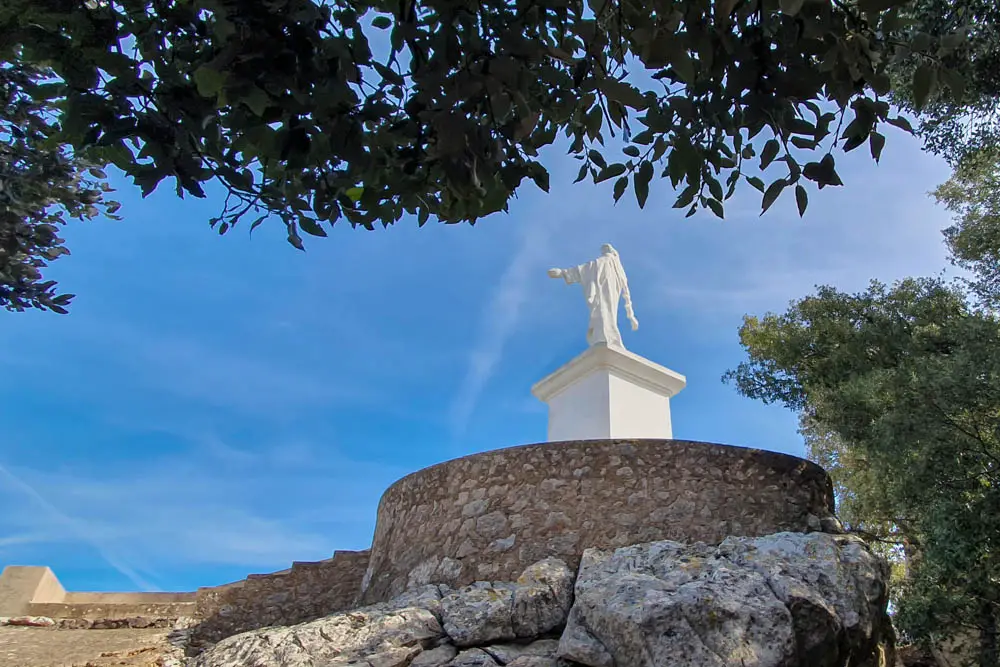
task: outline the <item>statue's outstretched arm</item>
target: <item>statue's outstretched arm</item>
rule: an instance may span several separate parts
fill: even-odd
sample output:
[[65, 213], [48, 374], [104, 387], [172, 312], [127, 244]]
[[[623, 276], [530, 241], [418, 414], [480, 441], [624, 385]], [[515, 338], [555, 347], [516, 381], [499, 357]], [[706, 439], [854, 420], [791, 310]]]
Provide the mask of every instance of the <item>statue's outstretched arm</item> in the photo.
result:
[[565, 282], [571, 284], [580, 282], [581, 276], [579, 267], [574, 267], [565, 269], [559, 268], [553, 268], [548, 270], [548, 275], [552, 278], [563, 278]]

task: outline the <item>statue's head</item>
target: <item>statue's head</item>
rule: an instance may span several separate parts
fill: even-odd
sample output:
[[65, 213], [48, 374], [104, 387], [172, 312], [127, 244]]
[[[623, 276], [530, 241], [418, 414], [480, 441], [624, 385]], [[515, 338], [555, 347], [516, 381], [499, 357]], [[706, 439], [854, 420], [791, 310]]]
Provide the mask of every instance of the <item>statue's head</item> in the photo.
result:
[[601, 251], [602, 249], [602, 254], [607, 255], [612, 255], [617, 253], [614, 247], [610, 244], [602, 244]]

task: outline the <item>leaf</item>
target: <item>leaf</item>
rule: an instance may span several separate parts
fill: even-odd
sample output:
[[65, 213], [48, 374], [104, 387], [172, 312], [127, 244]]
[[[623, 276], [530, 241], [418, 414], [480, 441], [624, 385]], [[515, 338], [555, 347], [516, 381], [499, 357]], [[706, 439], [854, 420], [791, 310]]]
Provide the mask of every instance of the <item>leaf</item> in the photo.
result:
[[550, 179], [549, 172], [538, 163], [534, 163], [534, 167], [531, 171], [530, 176], [532, 180], [538, 188], [547, 193], [550, 187]]
[[708, 176], [706, 179], [711, 195], [716, 199], [721, 201], [724, 197], [723, 189], [721, 183], [716, 179]]
[[594, 184], [599, 183], [614, 177], [620, 176], [625, 173], [626, 169], [625, 164], [615, 163], [600, 171], [594, 180]]
[[252, 237], [252, 232], [268, 217], [266, 213], [253, 221], [249, 228], [249, 233]]
[[765, 145], [761, 153], [760, 167], [762, 170], [767, 168], [777, 155], [780, 147], [779, 142], [775, 139], [770, 139]]
[[782, 13], [791, 16], [797, 15], [803, 6], [804, 0], [780, 0], [779, 4]]
[[808, 195], [806, 189], [801, 185], [796, 185], [795, 192], [797, 206], [800, 217], [803, 217], [808, 203]]
[[908, 119], [902, 116], [896, 116], [898, 117], [886, 119], [888, 123], [905, 131], [908, 133], [913, 134], [914, 130]]
[[598, 83], [598, 87], [609, 98], [622, 104], [637, 110], [642, 110], [647, 108], [648, 104], [646, 100], [640, 92], [630, 84], [610, 78], [603, 78]]
[[311, 235], [321, 237], [326, 237], [327, 235], [326, 231], [315, 221], [310, 218], [304, 217], [299, 217], [299, 226], [302, 230]]
[[634, 189], [637, 202], [640, 208], [643, 208], [647, 200], [649, 192], [649, 185], [653, 175], [654, 171], [652, 163], [644, 160], [640, 165], [634, 178]]
[[719, 219], [724, 219], [724, 208], [721, 202], [714, 198], [706, 200], [708, 206]]
[[936, 82], [936, 69], [925, 62], [917, 68], [914, 74], [912, 84], [912, 90], [914, 99], [914, 103], [917, 109], [922, 109], [935, 86]]
[[588, 165], [585, 164], [580, 167], [577, 177], [574, 181], [574, 183], [578, 183], [582, 181], [586, 177], [588, 170]]
[[[382, 78], [382, 79], [392, 84], [401, 86], [405, 84], [405, 78], [391, 68], [379, 62], [375, 61], [371, 65]], [[502, 116], [507, 115], [504, 113], [499, 114]]]
[[967, 42], [968, 38], [965, 28], [945, 35], [941, 39], [941, 45], [947, 49], [955, 49]]
[[604, 158], [598, 151], [592, 149], [588, 152], [588, 156], [599, 168], [603, 169], [607, 167], [607, 164]]
[[353, 187], [345, 190], [345, 195], [353, 202], [358, 202], [363, 194], [364, 190], [362, 187]]
[[940, 75], [952, 93], [952, 97], [955, 102], [960, 102], [964, 96], [966, 85], [966, 80], [962, 73], [956, 69], [949, 69], [941, 68]]
[[382, 15], [375, 17], [372, 21], [372, 26], [379, 29], [389, 29], [392, 25], [392, 20], [387, 16]]
[[764, 194], [762, 202], [762, 210], [761, 215], [766, 212], [778, 197], [787, 184], [787, 182], [783, 179], [778, 179], [771, 184], [767, 189]]
[[881, 12], [896, 7], [905, 5], [912, 0], [859, 0], [858, 5], [862, 11], [869, 12]]
[[256, 116], [263, 117], [270, 102], [268, 94], [262, 89], [255, 85], [250, 90], [241, 100]]
[[869, 137], [869, 141], [871, 154], [875, 161], [878, 162], [885, 143], [885, 136], [877, 132], [873, 132]]
[[631, 157], [639, 157], [641, 153], [640, 149], [635, 146], [627, 146], [623, 149], [623, 153]]
[[694, 84], [696, 80], [696, 75], [693, 61], [686, 50], [678, 50], [676, 54], [671, 58], [671, 64], [681, 81], [689, 85]]
[[765, 185], [763, 181], [758, 177], [753, 176], [751, 177], [746, 177], [747, 182], [753, 187], [762, 193], [764, 193], [765, 189]]
[[616, 181], [614, 185], [614, 200], [616, 203], [620, 200], [627, 188], [628, 182], [628, 176], [623, 176]]
[[206, 65], [202, 65], [194, 72], [193, 77], [195, 83], [199, 94], [206, 98], [215, 98], [223, 88], [226, 80], [225, 73], [215, 70]]

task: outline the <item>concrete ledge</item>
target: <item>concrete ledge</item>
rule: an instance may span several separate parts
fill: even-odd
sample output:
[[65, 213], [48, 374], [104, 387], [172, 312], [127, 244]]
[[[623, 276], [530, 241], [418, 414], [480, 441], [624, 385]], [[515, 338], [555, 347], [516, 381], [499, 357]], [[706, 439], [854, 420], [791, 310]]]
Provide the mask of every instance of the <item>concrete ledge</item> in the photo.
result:
[[92, 620], [114, 618], [142, 617], [147, 618], [172, 618], [193, 616], [195, 612], [195, 601], [180, 602], [153, 604], [135, 604], [113, 603], [106, 604], [92, 603], [33, 603], [28, 606], [30, 616], [41, 616], [57, 619], [83, 619]]
[[0, 617], [14, 617], [28, 614], [28, 605], [34, 602], [62, 602], [66, 594], [64, 589], [49, 567], [33, 566], [6, 566], [0, 576]]

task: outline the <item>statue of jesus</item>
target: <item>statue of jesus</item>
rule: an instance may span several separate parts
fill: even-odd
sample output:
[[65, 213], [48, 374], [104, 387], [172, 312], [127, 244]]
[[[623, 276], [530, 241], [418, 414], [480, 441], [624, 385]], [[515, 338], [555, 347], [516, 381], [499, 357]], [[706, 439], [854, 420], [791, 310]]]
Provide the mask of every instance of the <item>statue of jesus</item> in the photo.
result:
[[627, 316], [634, 331], [638, 328], [638, 322], [634, 314], [626, 276], [617, 252], [610, 244], [603, 244], [601, 256], [596, 259], [574, 267], [565, 269], [555, 268], [549, 270], [548, 275], [553, 278], [563, 278], [568, 284], [581, 283], [590, 312], [589, 327], [587, 333], [588, 345], [604, 344], [624, 349], [617, 322], [619, 300], [623, 295]]

